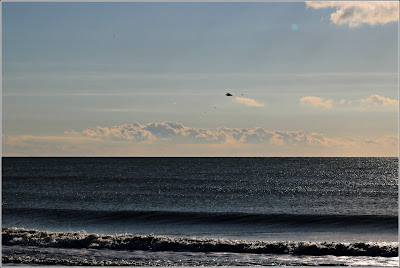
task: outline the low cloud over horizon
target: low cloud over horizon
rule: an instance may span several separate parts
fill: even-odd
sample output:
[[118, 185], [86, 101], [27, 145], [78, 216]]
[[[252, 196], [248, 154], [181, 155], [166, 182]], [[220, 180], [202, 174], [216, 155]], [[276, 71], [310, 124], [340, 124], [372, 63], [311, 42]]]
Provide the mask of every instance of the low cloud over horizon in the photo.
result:
[[290, 131], [270, 130], [259, 127], [251, 128], [231, 128], [223, 126], [218, 128], [214, 131], [209, 129], [188, 127], [178, 122], [154, 122], [142, 125], [138, 123], [126, 124], [110, 127], [104, 127], [98, 126], [92, 129], [85, 129], [80, 134], [87, 137], [108, 139], [121, 140], [128, 140], [138, 142], [147, 143], [164, 142], [166, 141], [176, 143], [269, 143], [278, 145], [289, 144], [321, 144], [340, 143], [341, 139], [332, 139], [321, 134], [303, 131]]
[[397, 156], [398, 136], [388, 135], [373, 138], [355, 137], [342, 138], [334, 137], [329, 137], [323, 134], [298, 130], [294, 131], [270, 130], [259, 127], [251, 128], [239, 128], [219, 127], [214, 130], [203, 128], [192, 128], [177, 122], [153, 122], [146, 124], [133, 123], [110, 127], [102, 127], [88, 128], [81, 131], [69, 130], [64, 132], [65, 136], [37, 136], [29, 135], [13, 136], [3, 135], [3, 152], [5, 156], [26, 156], [30, 155], [43, 156], [159, 156]]
[[399, 17], [399, 8], [398, 1], [307, 1], [305, 6], [315, 9], [330, 8], [334, 8], [337, 10], [330, 14], [330, 21], [334, 24], [348, 24], [350, 28], [357, 28], [364, 24], [368, 24], [372, 26], [379, 24], [385, 24], [398, 21]]

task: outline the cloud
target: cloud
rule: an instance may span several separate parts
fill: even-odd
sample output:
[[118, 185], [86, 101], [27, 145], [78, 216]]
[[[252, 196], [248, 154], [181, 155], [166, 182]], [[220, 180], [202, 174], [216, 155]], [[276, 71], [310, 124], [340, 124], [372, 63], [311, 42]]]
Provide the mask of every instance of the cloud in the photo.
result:
[[2, 135], [3, 152], [5, 155], [16, 156], [63, 156], [85, 154], [85, 151], [89, 152], [96, 148], [96, 144], [102, 140], [89, 137], [76, 137], [75, 133], [68, 131], [70, 135], [74, 135], [73, 137], [57, 136], [45, 136], [23, 135], [16, 136]]
[[92, 137], [103, 138], [107, 138], [115, 140], [130, 140], [138, 142], [157, 142], [177, 139], [181, 137], [180, 141], [187, 141], [191, 139], [196, 142], [219, 142], [224, 141], [226, 137], [213, 132], [207, 129], [186, 127], [180, 123], [174, 122], [153, 122], [143, 125], [136, 123], [119, 125], [121, 126], [105, 127], [97, 126], [93, 129], [86, 129], [82, 131], [82, 135]]
[[3, 156], [10, 156], [137, 156], [223, 156], [227, 157], [232, 156], [310, 156], [398, 156], [398, 135], [393, 135], [371, 138], [340, 138], [328, 137], [321, 134], [302, 131], [271, 131], [260, 128], [245, 129], [227, 128], [223, 127], [217, 131], [223, 132], [227, 135], [227, 139], [219, 143], [142, 143], [127, 139], [115, 140], [111, 138], [87, 137], [33, 136], [34, 135], [13, 136], [3, 135]]
[[333, 101], [329, 99], [330, 100], [324, 100], [323, 98], [312, 96], [301, 97], [299, 104], [305, 106], [321, 107], [326, 108], [332, 108]]
[[319, 145], [328, 146], [349, 143], [350, 141], [346, 139], [334, 138], [328, 137], [322, 134], [304, 131], [290, 131], [270, 130], [259, 127], [253, 128], [239, 128], [219, 127], [214, 131], [209, 129], [188, 127], [178, 122], [154, 122], [143, 125], [136, 123], [110, 127], [102, 127], [98, 126], [93, 129], [86, 129], [82, 131], [82, 136], [104, 139], [104, 140], [129, 141], [140, 143], [149, 143], [158, 144], [162, 143], [181, 144], [219, 144], [223, 143], [228, 144], [258, 144], [262, 143], [276, 145]]
[[64, 134], [69, 135], [79, 135], [80, 133], [74, 130], [71, 129], [69, 130], [64, 131]]
[[311, 1], [306, 3], [306, 6], [316, 9], [327, 8], [336, 8], [335, 12], [331, 13], [330, 18], [331, 22], [335, 24], [348, 24], [350, 28], [355, 28], [360, 26], [363, 24], [375, 25], [380, 24], [384, 24], [398, 21], [399, 15], [399, 7], [397, 1], [333, 1], [327, 1], [315, 2]]
[[98, 127], [85, 129], [80, 132], [68, 130], [71, 136], [39, 136], [29, 135], [11, 136], [3, 134], [3, 155], [8, 156], [398, 156], [398, 135], [391, 135], [371, 138], [357, 137], [330, 137], [323, 134], [298, 130], [289, 131], [271, 130], [259, 127], [251, 128], [231, 128], [223, 126], [212, 130], [204, 128], [191, 128], [177, 122], [154, 122], [146, 124], [134, 123], [111, 127]]
[[254, 107], [262, 107], [265, 105], [262, 103], [260, 103], [253, 99], [242, 97], [235, 97], [233, 100], [233, 102], [244, 104], [244, 105]]
[[325, 146], [336, 145], [342, 143], [347, 143], [350, 141], [346, 139], [335, 138], [331, 138], [319, 133], [316, 133], [304, 131], [291, 131], [269, 130], [260, 127], [256, 128], [234, 128], [220, 127], [216, 131], [225, 133], [225, 135], [238, 142], [246, 144], [263, 143], [271, 144], [276, 145], [320, 145]]
[[385, 97], [375, 94], [373, 94], [366, 98], [360, 100], [361, 103], [365, 103], [372, 106], [398, 106], [398, 100]]
[[119, 126], [115, 126], [111, 128], [107, 127], [96, 126], [94, 129], [86, 129], [82, 131], [82, 135], [95, 138], [111, 138], [115, 140], [125, 140], [146, 141], [152, 141], [157, 139], [151, 132], [146, 129], [141, 125], [137, 123], [132, 124], [124, 124]]

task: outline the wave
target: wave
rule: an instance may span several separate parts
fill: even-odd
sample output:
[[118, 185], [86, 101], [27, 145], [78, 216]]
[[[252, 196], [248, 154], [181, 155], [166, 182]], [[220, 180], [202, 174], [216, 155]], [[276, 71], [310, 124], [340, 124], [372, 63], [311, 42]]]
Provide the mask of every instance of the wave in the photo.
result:
[[108, 223], [128, 221], [130, 223], [180, 224], [211, 224], [263, 226], [292, 227], [303, 227], [346, 228], [353, 227], [390, 229], [397, 230], [398, 226], [398, 217], [386, 215], [308, 215], [286, 214], [262, 214], [240, 213], [221, 213], [199, 212], [148, 211], [111, 211], [89, 210], [26, 208], [3, 208], [3, 216], [14, 215], [38, 217], [45, 219], [61, 219], [64, 221], [75, 221]]
[[136, 261], [114, 260], [100, 260], [84, 258], [85, 259], [73, 258], [55, 258], [43, 256], [10, 255], [2, 254], [2, 264], [9, 264], [11, 263], [19, 265], [52, 265], [83, 266], [159, 266], [159, 263], [146, 262], [142, 261]]
[[123, 234], [105, 235], [93, 233], [89, 234], [85, 232], [54, 232], [34, 230], [29, 230], [21, 228], [2, 228], [2, 244], [8, 246], [33, 246], [63, 248], [109, 249], [114, 250], [176, 251], [203, 252], [257, 253], [270, 254], [286, 254], [309, 255], [319, 256], [323, 255], [346, 256], [370, 256], [393, 257], [398, 256], [398, 243], [365, 243], [361, 242], [357, 243], [297, 242], [278, 242], [256, 241], [236, 240], [201, 238], [176, 238], [164, 236]]

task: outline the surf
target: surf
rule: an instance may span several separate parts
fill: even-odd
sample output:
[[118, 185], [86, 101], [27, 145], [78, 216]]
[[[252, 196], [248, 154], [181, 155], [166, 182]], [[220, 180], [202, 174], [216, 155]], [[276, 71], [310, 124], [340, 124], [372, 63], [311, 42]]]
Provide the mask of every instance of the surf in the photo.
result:
[[131, 233], [110, 235], [93, 233], [79, 232], [54, 232], [20, 228], [2, 228], [2, 235], [3, 245], [10, 246], [32, 246], [60, 248], [91, 249], [130, 250], [159, 251], [213, 252], [247, 253], [262, 254], [287, 254], [320, 256], [324, 255], [345, 256], [398, 257], [398, 242], [367, 242], [349, 243], [327, 242], [310, 242], [302, 241], [298, 242], [286, 241], [259, 241], [237, 240], [206, 238], [180, 237], [157, 236], [152, 234], [148, 235], [136, 235]]

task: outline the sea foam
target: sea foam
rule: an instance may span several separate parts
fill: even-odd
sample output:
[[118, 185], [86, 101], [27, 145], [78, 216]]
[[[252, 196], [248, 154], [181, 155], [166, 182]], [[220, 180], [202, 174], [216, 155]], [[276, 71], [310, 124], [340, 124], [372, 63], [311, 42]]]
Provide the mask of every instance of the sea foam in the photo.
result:
[[150, 235], [118, 234], [112, 235], [81, 232], [56, 232], [33, 230], [29, 230], [21, 228], [3, 228], [2, 233], [3, 245], [12, 246], [33, 246], [63, 248], [72, 248], [126, 250], [167, 251], [208, 252], [254, 253], [271, 254], [285, 254], [308, 255], [319, 256], [323, 255], [346, 256], [365, 256], [398, 257], [398, 242], [382, 243], [371, 242], [367, 243], [362, 242], [356, 243], [316, 242], [266, 241], [255, 241], [201, 238], [173, 237]]

